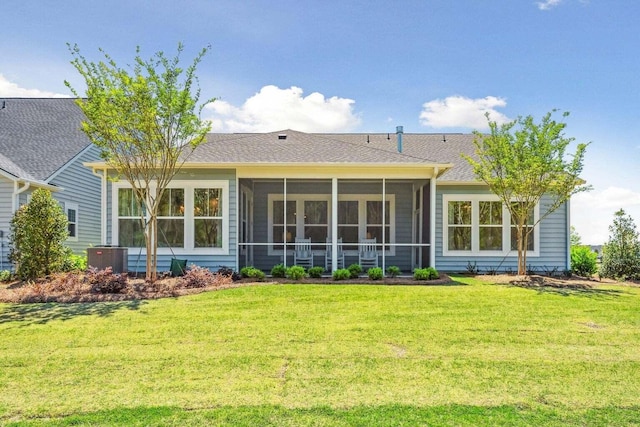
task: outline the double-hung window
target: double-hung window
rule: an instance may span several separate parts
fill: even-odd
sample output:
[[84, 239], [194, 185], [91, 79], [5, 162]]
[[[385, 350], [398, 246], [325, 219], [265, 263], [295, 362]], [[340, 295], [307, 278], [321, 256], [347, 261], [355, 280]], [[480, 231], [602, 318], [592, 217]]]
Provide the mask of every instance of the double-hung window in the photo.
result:
[[479, 250], [484, 251], [502, 251], [503, 245], [503, 209], [501, 201], [478, 201], [479, 219], [478, 218], [479, 234]]
[[117, 213], [117, 220], [113, 222], [116, 227], [118, 240], [116, 243], [121, 246], [128, 247], [145, 247], [145, 241], [144, 237], [145, 219], [143, 204], [139, 203], [132, 188], [117, 188], [117, 197], [113, 199], [118, 201], [115, 210]]
[[223, 210], [223, 190], [220, 188], [194, 188], [194, 221], [193, 225], [194, 233], [194, 248], [222, 248], [223, 239], [223, 225], [224, 221]]
[[160, 200], [158, 212], [158, 247], [161, 248], [165, 247], [178, 248], [184, 247], [185, 239], [185, 188], [166, 188]]
[[78, 205], [74, 203], [65, 202], [65, 211], [67, 219], [68, 227], [68, 241], [78, 241]]
[[449, 201], [447, 204], [448, 220], [447, 224], [448, 238], [448, 249], [451, 251], [470, 251], [472, 246], [472, 228], [471, 213], [472, 205], [471, 201]]
[[[444, 194], [443, 199], [443, 256], [503, 256], [511, 254], [517, 249], [517, 237], [516, 228], [508, 210], [496, 196], [488, 195], [464, 195]], [[529, 255], [537, 257], [538, 237], [537, 229], [530, 236], [528, 244]], [[529, 214], [527, 225], [533, 226], [538, 214], [536, 209]]]
[[[158, 205], [158, 250], [160, 254], [171, 253], [191, 253], [224, 254], [228, 253], [229, 215], [229, 193], [227, 181], [173, 181], [163, 192]], [[150, 219], [148, 213], [135, 198], [133, 190], [127, 183], [115, 183], [113, 187], [114, 201], [113, 213], [114, 243], [121, 246], [141, 248], [145, 247], [144, 232], [145, 223]], [[151, 191], [157, 191], [152, 186]]]

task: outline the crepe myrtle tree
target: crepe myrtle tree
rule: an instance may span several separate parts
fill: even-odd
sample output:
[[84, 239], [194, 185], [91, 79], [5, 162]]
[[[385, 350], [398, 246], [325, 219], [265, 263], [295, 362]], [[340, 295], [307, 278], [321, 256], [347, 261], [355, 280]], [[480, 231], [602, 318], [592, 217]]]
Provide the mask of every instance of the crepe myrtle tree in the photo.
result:
[[[575, 138], [565, 138], [564, 131], [566, 124], [552, 119], [554, 110], [546, 114], [538, 124], [532, 116], [520, 117], [512, 121], [499, 125], [486, 114], [490, 131], [487, 135], [474, 130], [475, 157], [463, 155], [473, 168], [476, 177], [488, 185], [489, 189], [497, 195], [510, 213], [512, 224], [517, 234], [518, 274], [522, 275], [526, 274], [526, 258], [529, 239], [534, 229], [542, 220], [569, 200], [572, 195], [592, 189], [579, 176], [582, 170], [587, 144], [579, 143], [574, 154], [566, 153]], [[540, 203], [543, 196], [548, 198], [545, 211], [541, 211], [539, 216], [535, 221], [532, 214], [536, 205]], [[561, 117], [565, 118], [570, 114], [566, 111]]]
[[132, 67], [122, 68], [103, 50], [99, 49], [104, 59], [97, 62], [89, 61], [82, 55], [78, 46], [68, 44], [74, 66], [86, 83], [86, 97], [80, 97], [79, 92], [66, 80], [66, 85], [77, 98], [76, 102], [87, 118], [82, 122], [82, 129], [96, 146], [100, 148], [102, 159], [117, 172], [118, 179], [125, 179], [131, 186], [136, 199], [141, 207], [140, 212], [146, 247], [146, 280], [154, 281], [157, 277], [158, 217], [159, 206], [167, 186], [196, 147], [204, 141], [211, 126], [210, 122], [201, 119], [202, 108], [214, 99], [199, 103], [201, 94], [195, 70], [211, 46], [204, 47], [186, 69], [180, 67], [180, 57], [184, 46], [179, 43], [176, 56], [170, 59], [161, 51], [154, 54], [151, 59], [142, 59], [138, 46]]

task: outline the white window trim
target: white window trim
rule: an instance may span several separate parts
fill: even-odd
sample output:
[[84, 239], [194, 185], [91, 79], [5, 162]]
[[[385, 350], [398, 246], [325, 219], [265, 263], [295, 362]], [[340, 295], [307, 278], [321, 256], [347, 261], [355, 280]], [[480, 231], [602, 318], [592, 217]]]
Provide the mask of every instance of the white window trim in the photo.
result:
[[[170, 183], [166, 188], [183, 188], [185, 192], [184, 241], [186, 246], [179, 248], [174, 247], [168, 248], [158, 247], [158, 255], [170, 255], [174, 254], [181, 255], [199, 254], [214, 255], [229, 255], [230, 200], [229, 189], [229, 182], [225, 180], [208, 180], [204, 181], [186, 180], [177, 180]], [[194, 248], [194, 218], [193, 214], [194, 200], [194, 188], [221, 188], [223, 193], [222, 198], [223, 207], [222, 211], [222, 248]], [[114, 245], [118, 245], [119, 228], [118, 221], [118, 191], [122, 188], [132, 188], [128, 182], [124, 181], [119, 181], [112, 184], [112, 241]], [[146, 248], [133, 247], [133, 251], [141, 251], [142, 254], [146, 254]], [[153, 192], [155, 188], [154, 182], [150, 186]]]
[[66, 240], [76, 242], [78, 241], [79, 227], [79, 213], [78, 204], [70, 202], [64, 202], [64, 208], [65, 214], [68, 222], [68, 210], [75, 210], [75, 236], [69, 236]]
[[[479, 249], [479, 201], [501, 201], [498, 197], [494, 195], [462, 194], [443, 194], [442, 199], [442, 244], [443, 256], [466, 257], [494, 257], [517, 256], [517, 250], [511, 250], [511, 217], [507, 208], [503, 204], [503, 218], [502, 229], [503, 251], [488, 251]], [[472, 246], [470, 251], [456, 250], [448, 250], [448, 202], [472, 202], [471, 234]], [[527, 257], [538, 257], [540, 249], [540, 240], [539, 236], [540, 224], [537, 224], [534, 229], [534, 251], [527, 251]], [[539, 218], [539, 203], [534, 209], [534, 223], [537, 223]]]
[[[381, 197], [374, 194], [343, 194], [338, 196], [338, 201], [358, 201], [359, 221], [358, 225], [359, 233], [359, 240], [366, 238], [366, 201], [379, 201]], [[287, 201], [296, 201], [296, 212], [304, 212], [304, 201], [327, 201], [328, 205], [328, 235], [331, 236], [332, 213], [331, 198], [331, 194], [287, 194]], [[273, 243], [273, 201], [284, 201], [284, 195], [272, 193], [268, 195], [268, 229], [267, 238], [269, 243]], [[390, 204], [390, 242], [384, 242], [387, 244], [395, 244], [396, 240], [396, 233], [395, 194], [387, 194], [386, 199]], [[297, 235], [303, 235], [304, 225], [304, 219], [300, 219], [296, 218]], [[274, 244], [268, 245], [268, 255], [273, 256], [281, 255], [281, 250], [274, 249]], [[395, 246], [387, 247], [386, 256], [395, 256]], [[292, 253], [294, 249], [294, 242], [287, 242], [288, 253]], [[325, 254], [325, 250], [315, 250], [313, 254], [320, 255]], [[358, 251], [345, 251], [345, 255], [357, 255]]]

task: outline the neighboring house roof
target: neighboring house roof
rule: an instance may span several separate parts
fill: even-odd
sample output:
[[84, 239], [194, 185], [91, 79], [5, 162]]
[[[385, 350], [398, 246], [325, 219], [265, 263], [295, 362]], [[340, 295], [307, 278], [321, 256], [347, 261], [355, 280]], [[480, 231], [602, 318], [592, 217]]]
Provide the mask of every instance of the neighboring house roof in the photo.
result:
[[58, 170], [63, 167], [79, 153], [90, 145], [90, 141], [80, 128], [84, 116], [73, 98], [0, 98], [0, 169], [20, 179], [46, 182]]
[[454, 164], [453, 168], [446, 172], [443, 180], [449, 181], [474, 182], [475, 178], [471, 167], [465, 159], [461, 157], [461, 152], [475, 157], [474, 134], [419, 134], [407, 133], [403, 134], [402, 152], [398, 152], [397, 135], [393, 133], [375, 134], [358, 133], [336, 134], [305, 133], [291, 130], [285, 130], [277, 132], [263, 133], [228, 134], [212, 133], [207, 135], [207, 142], [200, 145], [187, 162], [194, 165], [201, 163], [232, 164], [250, 163], [255, 164], [376, 164], [389, 166], [407, 164], [443, 165]]
[[11, 175], [14, 178], [22, 178], [31, 181], [35, 181], [35, 178], [27, 172], [18, 166], [0, 152], [0, 170]]

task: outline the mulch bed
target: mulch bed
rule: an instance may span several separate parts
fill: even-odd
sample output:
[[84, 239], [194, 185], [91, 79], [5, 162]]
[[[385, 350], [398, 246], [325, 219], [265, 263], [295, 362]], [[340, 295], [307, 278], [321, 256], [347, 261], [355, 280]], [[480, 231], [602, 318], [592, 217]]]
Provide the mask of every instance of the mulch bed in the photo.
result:
[[[47, 286], [51, 283], [45, 279], [28, 283], [17, 281], [9, 283], [0, 283], [0, 302], [15, 303], [45, 303], [49, 302], [72, 303], [143, 300], [176, 297], [220, 290], [249, 286], [288, 284], [315, 285], [352, 285], [419, 286], [452, 285], [456, 284], [448, 275], [441, 274], [439, 280], [421, 281], [408, 277], [384, 278], [380, 280], [370, 280], [366, 277], [336, 281], [330, 277], [316, 278], [308, 278], [297, 280], [267, 278], [263, 281], [257, 282], [252, 279], [244, 279], [235, 282], [223, 281], [203, 287], [184, 287], [180, 285], [179, 278], [167, 277], [159, 279], [154, 284], [146, 283], [142, 278], [129, 278], [126, 289], [118, 293], [101, 293], [91, 292], [87, 286], [80, 286], [64, 291], [57, 290], [53, 291]], [[592, 289], [601, 285], [613, 284], [640, 287], [639, 282], [617, 282], [612, 280], [577, 277], [553, 277], [537, 275], [526, 276], [504, 275], [480, 275], [474, 277], [492, 284], [502, 284], [530, 288], [549, 288], [583, 290]]]
[[384, 278], [380, 280], [370, 280], [366, 277], [354, 279], [336, 281], [329, 277], [317, 279], [309, 278], [296, 281], [287, 279], [276, 279], [268, 278], [263, 281], [257, 282], [252, 279], [244, 279], [234, 282], [226, 281], [202, 287], [180, 287], [179, 278], [168, 277], [159, 279], [154, 283], [146, 283], [142, 278], [129, 278], [126, 287], [122, 292], [114, 293], [104, 293], [92, 292], [88, 286], [78, 286], [63, 290], [51, 289], [50, 282], [46, 279], [41, 279], [34, 282], [25, 282], [17, 281], [9, 283], [0, 283], [0, 302], [13, 303], [46, 303], [50, 302], [67, 303], [77, 303], [138, 300], [168, 298], [247, 286], [290, 284], [309, 284], [340, 285], [350, 284], [359, 285], [412, 285], [416, 286], [435, 285], [445, 285], [453, 283], [449, 276], [442, 274], [439, 279], [428, 281], [418, 281], [410, 277]]

